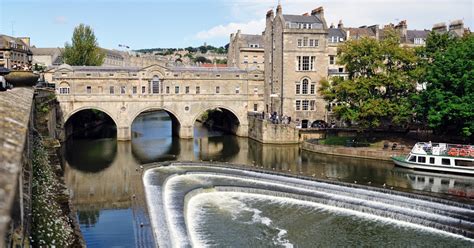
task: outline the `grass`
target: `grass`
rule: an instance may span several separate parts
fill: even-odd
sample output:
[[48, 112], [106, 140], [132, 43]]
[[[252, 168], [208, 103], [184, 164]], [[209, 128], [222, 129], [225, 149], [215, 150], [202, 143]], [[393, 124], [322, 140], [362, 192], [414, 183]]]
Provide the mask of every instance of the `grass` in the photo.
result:
[[334, 136], [330, 136], [325, 139], [319, 141], [319, 144], [325, 145], [336, 146], [345, 146], [347, 142], [354, 139], [354, 137], [342, 137]]

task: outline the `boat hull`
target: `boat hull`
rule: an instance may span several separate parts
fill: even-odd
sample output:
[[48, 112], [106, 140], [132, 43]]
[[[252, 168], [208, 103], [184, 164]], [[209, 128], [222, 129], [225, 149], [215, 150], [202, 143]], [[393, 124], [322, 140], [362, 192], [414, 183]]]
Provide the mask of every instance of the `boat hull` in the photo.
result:
[[474, 176], [474, 168], [472, 167], [466, 167], [466, 168], [451, 166], [446, 166], [432, 165], [420, 164], [407, 161], [406, 161], [405, 157], [392, 157], [392, 161], [398, 166], [417, 170], [422, 170], [439, 172], [443, 172], [461, 174], [471, 175]]

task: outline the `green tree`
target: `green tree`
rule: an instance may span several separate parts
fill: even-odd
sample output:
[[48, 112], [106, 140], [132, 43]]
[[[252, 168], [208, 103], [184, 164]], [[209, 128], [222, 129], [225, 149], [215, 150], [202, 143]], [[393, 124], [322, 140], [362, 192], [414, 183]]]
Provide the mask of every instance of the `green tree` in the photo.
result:
[[72, 40], [72, 44], [66, 43], [65, 48], [62, 55], [64, 59], [64, 62], [70, 65], [77, 65], [98, 66], [102, 65], [105, 57], [105, 53], [99, 48], [96, 38], [92, 29], [89, 25], [80, 24], [79, 26], [75, 27], [73, 34]]
[[338, 51], [338, 63], [345, 66], [349, 75], [347, 79], [337, 77], [330, 81], [326, 80], [321, 81], [320, 92], [327, 101], [341, 103], [332, 110], [341, 120], [358, 123], [362, 128], [372, 128], [377, 127], [386, 122], [397, 125], [407, 124], [412, 118], [412, 107], [409, 100], [416, 88], [416, 72], [415, 67], [417, 58], [413, 49], [400, 47], [398, 35], [392, 30], [385, 30], [385, 38], [380, 41], [370, 38], [363, 38], [359, 40], [350, 40], [343, 44]]
[[433, 46], [427, 47], [423, 78], [427, 88], [415, 97], [415, 101], [420, 103], [417, 108], [418, 116], [430, 126], [436, 133], [447, 134], [461, 135], [467, 138], [474, 138], [474, 47], [474, 35], [468, 35], [462, 38], [451, 38], [434, 34], [427, 38], [433, 40]]

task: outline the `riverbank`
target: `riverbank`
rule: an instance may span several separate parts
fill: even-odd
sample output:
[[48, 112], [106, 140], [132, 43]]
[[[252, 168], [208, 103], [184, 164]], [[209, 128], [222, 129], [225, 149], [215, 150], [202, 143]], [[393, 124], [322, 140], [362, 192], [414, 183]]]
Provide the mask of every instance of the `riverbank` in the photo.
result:
[[314, 143], [309, 140], [303, 142], [301, 146], [302, 150], [330, 155], [348, 157], [371, 159], [377, 160], [390, 161], [392, 156], [396, 156], [405, 155], [408, 153], [410, 148], [405, 148], [401, 150], [391, 150], [391, 148], [386, 149], [369, 147], [349, 147], [339, 146], [323, 145]]
[[35, 99], [34, 120], [34, 125], [37, 131], [34, 136], [33, 162], [32, 215], [32, 232], [31, 244], [38, 246], [81, 247], [86, 246], [80, 230], [76, 215], [76, 212], [71, 202], [71, 198], [63, 177], [64, 173], [62, 162], [60, 158], [60, 145], [58, 141], [55, 137], [56, 117], [56, 104], [55, 97], [53, 93], [43, 91], [38, 93]]

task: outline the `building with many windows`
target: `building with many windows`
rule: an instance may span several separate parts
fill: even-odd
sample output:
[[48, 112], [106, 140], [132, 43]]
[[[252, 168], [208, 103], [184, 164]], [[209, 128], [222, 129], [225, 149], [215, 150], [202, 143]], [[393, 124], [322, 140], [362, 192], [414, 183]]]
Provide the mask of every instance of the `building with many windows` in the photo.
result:
[[230, 39], [229, 47], [227, 57], [227, 63], [229, 67], [236, 67], [241, 69], [245, 69], [252, 68], [260, 70], [264, 70], [264, 47], [263, 36], [261, 35], [242, 34], [239, 29], [236, 34], [231, 34]]
[[301, 122], [304, 128], [313, 121], [326, 119], [326, 104], [323, 98], [318, 94], [319, 81], [328, 77], [328, 28], [324, 16], [324, 12], [322, 7], [313, 10], [311, 14], [295, 15], [283, 14], [282, 7], [278, 5], [275, 15], [272, 9], [266, 14], [266, 27], [264, 33], [265, 59], [265, 111], [288, 116], [293, 120]]
[[4, 67], [10, 69], [27, 70], [31, 68], [32, 53], [30, 49], [30, 39], [27, 37], [22, 37], [18, 38], [0, 34], [0, 67]]

